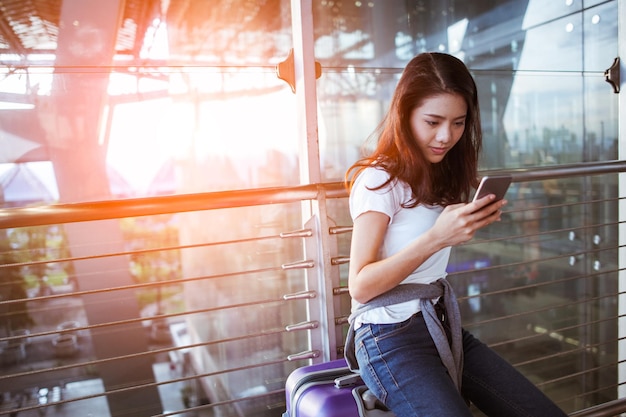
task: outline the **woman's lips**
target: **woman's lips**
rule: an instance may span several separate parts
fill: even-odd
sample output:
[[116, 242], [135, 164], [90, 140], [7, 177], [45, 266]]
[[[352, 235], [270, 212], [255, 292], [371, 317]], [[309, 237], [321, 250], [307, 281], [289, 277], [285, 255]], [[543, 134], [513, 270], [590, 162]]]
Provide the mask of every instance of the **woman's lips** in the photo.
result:
[[447, 148], [445, 148], [431, 147], [431, 151], [436, 155], [441, 155], [446, 153], [447, 152]]

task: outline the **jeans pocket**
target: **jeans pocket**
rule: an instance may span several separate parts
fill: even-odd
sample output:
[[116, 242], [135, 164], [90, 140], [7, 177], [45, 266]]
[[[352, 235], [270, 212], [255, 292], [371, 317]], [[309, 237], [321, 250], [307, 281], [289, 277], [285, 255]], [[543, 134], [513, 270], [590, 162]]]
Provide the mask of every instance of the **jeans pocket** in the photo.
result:
[[398, 323], [382, 324], [371, 324], [371, 332], [373, 337], [378, 341], [384, 340], [387, 338], [392, 337], [403, 334], [405, 332], [410, 328], [414, 320], [421, 317], [421, 312], [412, 316], [408, 319], [404, 321]]

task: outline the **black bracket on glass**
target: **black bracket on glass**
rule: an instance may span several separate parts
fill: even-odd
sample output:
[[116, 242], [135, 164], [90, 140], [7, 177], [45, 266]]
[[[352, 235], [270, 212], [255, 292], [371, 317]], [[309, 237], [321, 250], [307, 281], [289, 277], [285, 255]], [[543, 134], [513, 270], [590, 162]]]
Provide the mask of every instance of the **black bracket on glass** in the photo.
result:
[[[283, 80], [287, 82], [290, 86], [294, 94], [296, 88], [295, 79], [294, 54], [294, 49], [291, 49], [288, 56], [285, 61], [280, 62], [276, 66], [276, 74], [278, 78]], [[320, 78], [322, 74], [322, 68], [320, 63], [316, 61], [315, 64], [315, 73], [316, 79]]]
[[616, 57], [613, 63], [610, 68], [606, 70], [604, 74], [605, 76], [605, 80], [613, 86], [614, 93], [618, 94], [620, 91], [620, 58]]

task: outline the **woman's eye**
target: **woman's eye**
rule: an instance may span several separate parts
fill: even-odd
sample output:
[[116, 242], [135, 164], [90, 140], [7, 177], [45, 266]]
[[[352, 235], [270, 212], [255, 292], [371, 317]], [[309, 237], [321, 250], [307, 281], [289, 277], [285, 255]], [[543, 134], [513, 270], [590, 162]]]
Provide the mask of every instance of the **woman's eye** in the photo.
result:
[[434, 126], [438, 124], [439, 123], [435, 121], [431, 121], [427, 120], [426, 123], [430, 126]]

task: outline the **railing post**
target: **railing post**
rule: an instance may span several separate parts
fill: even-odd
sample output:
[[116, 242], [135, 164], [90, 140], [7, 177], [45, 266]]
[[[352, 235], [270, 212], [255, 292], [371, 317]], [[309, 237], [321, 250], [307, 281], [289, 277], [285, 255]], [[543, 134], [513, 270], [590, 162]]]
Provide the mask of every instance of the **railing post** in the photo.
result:
[[338, 247], [336, 236], [330, 233], [331, 227], [335, 226], [328, 214], [327, 207], [327, 197], [324, 188], [320, 187], [317, 198], [311, 201], [312, 209], [314, 214], [305, 225], [305, 228], [313, 231], [313, 239], [305, 239], [305, 258], [313, 260], [315, 264], [314, 268], [306, 270], [307, 290], [317, 291], [318, 297], [307, 301], [307, 320], [315, 320], [320, 323], [319, 327], [310, 331], [309, 350], [318, 350], [322, 353], [316, 360], [322, 362], [337, 359], [337, 341], [342, 339], [342, 326], [337, 326], [335, 318], [340, 310], [340, 300], [335, 296], [334, 289], [340, 285], [339, 267], [332, 264], [332, 258], [337, 255]]
[[316, 81], [316, 68], [314, 53], [314, 38], [312, 8], [312, 0], [291, 0], [294, 50], [294, 62], [295, 90], [298, 121], [298, 137], [300, 153], [300, 178], [301, 184], [322, 183], [318, 132]]
[[[318, 129], [316, 82], [316, 64], [314, 54], [313, 5], [312, 0], [291, 0], [294, 53], [295, 90], [298, 119], [298, 135], [300, 154], [300, 184], [317, 184], [322, 183]], [[333, 251], [337, 250], [329, 233], [329, 223], [325, 195], [322, 189], [316, 199], [308, 203], [304, 202], [302, 208], [302, 219], [310, 219], [307, 226], [314, 230], [315, 239], [309, 240], [316, 245], [307, 245], [306, 259], [316, 259], [316, 267], [308, 272], [308, 285], [316, 287], [320, 294], [316, 300], [312, 300], [309, 305], [314, 311], [310, 313], [315, 315], [319, 314], [320, 328], [314, 330], [317, 334], [312, 334], [312, 348], [318, 348], [323, 352], [319, 360], [326, 361], [336, 358], [336, 326], [334, 325], [335, 305], [333, 294], [333, 283], [339, 281], [338, 273], [335, 273], [330, 261]]]
[[[626, 200], [621, 197], [626, 196], [626, 173], [619, 174], [619, 190], [618, 194], [620, 197], [618, 215], [619, 232], [618, 267], [619, 272], [618, 297], [618, 356], [617, 360], [618, 366], [617, 382], [618, 390], [618, 398], [626, 397], [626, 387], [623, 383], [626, 379], [626, 281]], [[626, 159], [626, 113], [622, 110], [626, 109], [626, 96], [622, 87], [618, 100], [619, 111], [618, 130], [619, 157], [620, 161]], [[618, 52], [621, 57], [626, 57], [626, 17], [626, 0], [619, 0], [618, 5], [618, 14], [620, 18], [618, 22]], [[626, 60], [622, 59], [620, 64], [622, 75], [625, 71]], [[625, 83], [623, 75], [621, 83]]]

